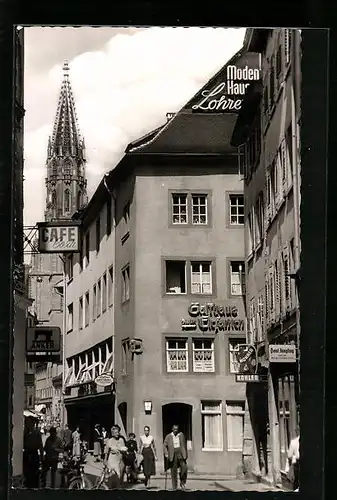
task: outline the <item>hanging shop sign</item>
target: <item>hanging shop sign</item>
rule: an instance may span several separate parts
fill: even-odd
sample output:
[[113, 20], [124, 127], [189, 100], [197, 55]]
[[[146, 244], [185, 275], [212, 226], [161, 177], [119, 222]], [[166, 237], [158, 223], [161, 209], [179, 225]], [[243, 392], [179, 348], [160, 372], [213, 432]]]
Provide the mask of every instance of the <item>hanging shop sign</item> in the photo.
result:
[[287, 345], [269, 345], [269, 363], [296, 363], [296, 346], [291, 344]]
[[80, 221], [63, 221], [61, 222], [42, 222], [37, 224], [38, 228], [38, 249], [40, 253], [58, 253], [71, 252], [75, 253], [80, 251]]
[[236, 374], [236, 382], [241, 383], [264, 383], [268, 381], [267, 375], [263, 374]]
[[114, 379], [111, 373], [104, 373], [95, 378], [95, 382], [97, 386], [103, 387], [107, 387], [112, 385], [114, 381]]
[[241, 344], [233, 351], [234, 361], [235, 366], [237, 371], [235, 379], [237, 383], [266, 382], [267, 380], [267, 375], [263, 374], [257, 373], [258, 365], [258, 359], [256, 347], [254, 345], [246, 344]]
[[37, 327], [33, 328], [27, 328], [26, 333], [26, 356], [28, 361], [44, 362], [45, 361], [53, 361], [60, 357], [61, 339], [61, 331], [59, 327]]
[[224, 306], [211, 303], [202, 304], [197, 302], [192, 302], [188, 308], [189, 318], [181, 320], [181, 329], [184, 331], [196, 331], [217, 333], [222, 331], [225, 332], [245, 332], [245, 325], [244, 320], [238, 317], [239, 313], [237, 307], [232, 305]]
[[247, 65], [243, 68], [238, 67], [235, 65], [228, 65], [222, 82], [219, 82], [212, 88], [202, 90], [200, 100], [192, 106], [192, 111], [196, 112], [225, 113], [236, 113], [240, 111], [246, 91], [251, 83], [260, 79], [260, 70], [256, 68], [251, 68]]

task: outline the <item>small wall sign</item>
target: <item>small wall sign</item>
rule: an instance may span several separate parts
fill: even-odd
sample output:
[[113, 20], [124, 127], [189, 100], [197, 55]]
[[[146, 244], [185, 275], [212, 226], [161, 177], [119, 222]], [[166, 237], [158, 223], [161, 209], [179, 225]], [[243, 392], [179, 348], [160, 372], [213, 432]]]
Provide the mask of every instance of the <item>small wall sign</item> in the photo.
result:
[[296, 363], [296, 346], [291, 344], [287, 345], [273, 345], [269, 344], [269, 363]]
[[113, 376], [109, 373], [104, 373], [95, 378], [95, 385], [103, 387], [107, 387], [113, 384], [114, 380]]
[[264, 383], [268, 381], [267, 375], [261, 374], [236, 374], [236, 382], [241, 383], [249, 383], [253, 382], [258, 383]]

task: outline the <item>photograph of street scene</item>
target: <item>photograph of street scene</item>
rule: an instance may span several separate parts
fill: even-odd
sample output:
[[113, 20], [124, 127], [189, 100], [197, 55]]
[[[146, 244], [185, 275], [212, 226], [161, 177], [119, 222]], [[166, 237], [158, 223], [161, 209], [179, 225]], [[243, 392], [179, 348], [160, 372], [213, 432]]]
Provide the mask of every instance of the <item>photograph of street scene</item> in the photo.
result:
[[301, 156], [300, 134], [301, 60], [301, 31], [293, 29], [52, 27], [15, 27], [15, 129], [16, 189], [14, 265], [15, 302], [12, 479], [13, 488], [177, 490], [258, 491], [299, 491], [300, 440], [299, 375], [300, 309], [298, 287], [301, 252], [300, 228]]

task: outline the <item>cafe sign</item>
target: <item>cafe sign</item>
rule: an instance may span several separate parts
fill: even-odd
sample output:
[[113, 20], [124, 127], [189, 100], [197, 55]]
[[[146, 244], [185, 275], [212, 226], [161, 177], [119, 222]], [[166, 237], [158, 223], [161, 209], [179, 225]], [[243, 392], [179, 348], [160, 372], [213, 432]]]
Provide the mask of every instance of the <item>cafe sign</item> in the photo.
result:
[[38, 249], [40, 253], [60, 253], [71, 252], [75, 253], [80, 251], [80, 221], [66, 221], [64, 222], [49, 222], [38, 223]]
[[247, 89], [251, 83], [260, 79], [260, 70], [251, 68], [247, 65], [243, 68], [238, 67], [235, 65], [228, 65], [226, 69], [225, 77], [223, 81], [219, 82], [212, 88], [202, 90], [200, 100], [192, 106], [192, 111], [196, 112], [223, 113], [229, 112], [236, 113], [240, 111]]
[[217, 333], [222, 331], [225, 332], [239, 332], [244, 333], [245, 329], [244, 320], [239, 318], [238, 308], [232, 305], [226, 306], [218, 305], [214, 303], [210, 303], [202, 304], [198, 302], [192, 302], [188, 308], [189, 318], [183, 319], [181, 321], [181, 329], [184, 331], [195, 331]]

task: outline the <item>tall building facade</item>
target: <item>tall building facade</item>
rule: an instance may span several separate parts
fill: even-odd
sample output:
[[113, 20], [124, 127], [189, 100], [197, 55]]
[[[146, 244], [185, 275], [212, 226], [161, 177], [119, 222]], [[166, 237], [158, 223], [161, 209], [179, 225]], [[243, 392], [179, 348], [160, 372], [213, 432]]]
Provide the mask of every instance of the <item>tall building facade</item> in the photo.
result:
[[[84, 141], [81, 137], [77, 120], [74, 98], [69, 76], [69, 67], [66, 61], [63, 68], [64, 73], [60, 91], [52, 135], [48, 142], [46, 168], [46, 196], [45, 221], [69, 220], [75, 212], [83, 207], [87, 202], [85, 167], [86, 162]], [[56, 254], [42, 254], [34, 253], [32, 257], [30, 272], [30, 296], [34, 300], [31, 312], [36, 315], [39, 325], [59, 326], [63, 330], [63, 256]], [[61, 422], [63, 413], [61, 392], [62, 363], [57, 364], [49, 363], [36, 363], [36, 410], [44, 412], [46, 422], [57, 424]]]
[[[243, 472], [242, 463], [246, 385], [235, 380], [238, 367], [235, 356], [238, 346], [246, 343], [245, 277], [244, 252], [244, 184], [238, 172], [236, 148], [229, 145], [237, 115], [237, 110], [214, 112], [214, 106], [224, 106], [225, 96], [218, 96], [220, 104], [214, 100], [207, 102], [206, 95], [215, 95], [234, 67], [247, 72], [248, 66], [259, 75], [259, 56], [240, 51], [203, 89], [176, 114], [169, 114], [165, 125], [128, 146], [124, 158], [103, 178], [92, 199], [80, 216], [83, 222], [83, 253], [73, 261], [67, 295], [68, 331], [66, 341], [67, 372], [66, 380], [67, 392], [66, 405], [69, 425], [79, 425], [88, 432], [88, 424], [119, 422], [124, 434], [133, 430], [138, 437], [147, 424], [155, 437], [159, 460], [158, 469], [163, 470], [163, 439], [176, 422], [186, 436], [189, 454], [188, 467], [197, 473], [237, 475]], [[114, 383], [106, 393], [94, 383], [95, 376], [107, 370], [105, 364], [111, 348], [104, 344], [111, 334], [113, 324], [113, 367]], [[108, 217], [114, 217], [113, 230], [106, 232]]]
[[[281, 29], [247, 29], [246, 42], [247, 51], [259, 52], [262, 62], [262, 79], [251, 86], [248, 91], [233, 134], [232, 143], [240, 148], [241, 171], [244, 179], [245, 218], [246, 297], [248, 320], [248, 342], [255, 345], [258, 351], [260, 373], [268, 374], [268, 384], [247, 384], [247, 400], [253, 435], [253, 444], [249, 467], [257, 476], [267, 478], [275, 484], [280, 484], [287, 473], [287, 451], [290, 441], [296, 434], [299, 421], [299, 351], [300, 328], [298, 288], [300, 261], [300, 89], [301, 82], [300, 61], [300, 35], [297, 30]], [[291, 351], [296, 348], [296, 359], [278, 361], [269, 357], [269, 346], [275, 344]]]
[[13, 85], [15, 92], [13, 106], [13, 189], [13, 212], [12, 216], [13, 226], [13, 251], [12, 255], [13, 263], [14, 305], [13, 358], [12, 431], [12, 475], [13, 481], [22, 474], [23, 431], [24, 425], [24, 414], [26, 399], [26, 385], [28, 368], [25, 357], [25, 340], [28, 312], [28, 308], [31, 304], [27, 294], [25, 270], [23, 255], [23, 132], [24, 128], [23, 121], [25, 112], [24, 107], [24, 89], [23, 85], [24, 63], [24, 30], [13, 29], [14, 63], [14, 80]]

